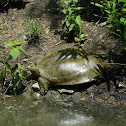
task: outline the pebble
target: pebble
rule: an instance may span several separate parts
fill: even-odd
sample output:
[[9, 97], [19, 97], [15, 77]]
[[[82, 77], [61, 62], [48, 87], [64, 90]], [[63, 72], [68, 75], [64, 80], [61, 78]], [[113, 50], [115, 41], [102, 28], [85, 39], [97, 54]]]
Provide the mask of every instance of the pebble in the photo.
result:
[[39, 82], [35, 83], [32, 85], [33, 90], [34, 89], [38, 89], [39, 91], [40, 87], [38, 83]]
[[74, 93], [74, 90], [61, 89], [59, 89], [57, 90], [61, 93], [72, 93], [70, 94]]

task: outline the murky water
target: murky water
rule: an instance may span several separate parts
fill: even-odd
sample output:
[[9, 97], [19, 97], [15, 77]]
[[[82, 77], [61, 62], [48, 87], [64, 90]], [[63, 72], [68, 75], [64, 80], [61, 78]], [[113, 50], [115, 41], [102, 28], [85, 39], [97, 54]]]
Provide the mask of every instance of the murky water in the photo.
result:
[[126, 108], [118, 108], [102, 107], [94, 105], [94, 106], [88, 108], [80, 105], [81, 106], [69, 106], [69, 104], [60, 105], [53, 102], [42, 99], [43, 100], [33, 100], [24, 98], [21, 96], [17, 96], [15, 97], [5, 98], [1, 98], [0, 101], [0, 126], [126, 126]]

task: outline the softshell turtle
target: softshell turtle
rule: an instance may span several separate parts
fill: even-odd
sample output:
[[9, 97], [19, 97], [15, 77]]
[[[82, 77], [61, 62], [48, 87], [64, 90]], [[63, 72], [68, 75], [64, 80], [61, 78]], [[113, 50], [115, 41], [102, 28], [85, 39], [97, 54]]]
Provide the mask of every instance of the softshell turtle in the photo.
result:
[[81, 84], [93, 81], [95, 80], [95, 78], [102, 75], [102, 71], [105, 67], [106, 69], [106, 64], [103, 59], [96, 55], [87, 54], [87, 53], [82, 50], [76, 49], [67, 49], [65, 50], [59, 51], [50, 55], [42, 59], [37, 60], [35, 64], [31, 67], [29, 67], [30, 70], [32, 74], [38, 78], [39, 86], [40, 86], [40, 90], [42, 94], [47, 93], [48, 89], [48, 87], [62, 85], [72, 85]]

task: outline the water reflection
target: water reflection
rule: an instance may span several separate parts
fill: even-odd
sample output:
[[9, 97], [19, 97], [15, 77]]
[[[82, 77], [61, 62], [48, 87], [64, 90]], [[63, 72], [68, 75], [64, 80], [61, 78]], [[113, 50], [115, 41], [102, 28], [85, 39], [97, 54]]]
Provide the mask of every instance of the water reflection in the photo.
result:
[[0, 101], [0, 126], [48, 126], [125, 126], [126, 124], [126, 119], [125, 121], [126, 115], [126, 109], [120, 110], [122, 109], [118, 110], [117, 108], [110, 109], [109, 107], [107, 108], [102, 108], [99, 106], [94, 106], [87, 108], [83, 106], [67, 106], [55, 104], [54, 102], [48, 101], [43, 99], [39, 100], [33, 100], [24, 98], [20, 96], [16, 96], [16, 97], [5, 98], [1, 98]]

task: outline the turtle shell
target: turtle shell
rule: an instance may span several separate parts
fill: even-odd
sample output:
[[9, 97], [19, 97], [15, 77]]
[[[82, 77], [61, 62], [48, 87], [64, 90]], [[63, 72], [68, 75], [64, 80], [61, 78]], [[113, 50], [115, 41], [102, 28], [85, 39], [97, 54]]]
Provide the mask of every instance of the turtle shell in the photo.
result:
[[76, 49], [66, 49], [52, 54], [42, 59], [39, 59], [32, 68], [31, 70], [33, 74], [39, 77], [39, 76], [49, 81], [52, 86], [63, 85], [72, 85], [85, 83], [93, 81], [96, 77], [101, 76], [102, 74], [103, 69], [106, 68], [106, 64], [102, 58], [96, 55], [87, 54], [87, 53], [82, 50]]

